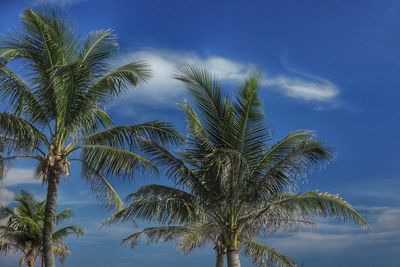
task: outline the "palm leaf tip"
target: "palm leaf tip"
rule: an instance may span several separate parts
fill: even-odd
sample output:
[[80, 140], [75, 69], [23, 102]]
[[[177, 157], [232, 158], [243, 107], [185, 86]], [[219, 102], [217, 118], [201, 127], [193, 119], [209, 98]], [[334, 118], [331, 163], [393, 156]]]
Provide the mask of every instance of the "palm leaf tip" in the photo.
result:
[[290, 196], [280, 201], [283, 206], [289, 210], [302, 214], [306, 216], [321, 216], [326, 217], [330, 216], [345, 221], [351, 221], [358, 224], [363, 228], [368, 228], [368, 222], [346, 201], [340, 196], [324, 192], [325, 193], [312, 192], [308, 192], [303, 194]]

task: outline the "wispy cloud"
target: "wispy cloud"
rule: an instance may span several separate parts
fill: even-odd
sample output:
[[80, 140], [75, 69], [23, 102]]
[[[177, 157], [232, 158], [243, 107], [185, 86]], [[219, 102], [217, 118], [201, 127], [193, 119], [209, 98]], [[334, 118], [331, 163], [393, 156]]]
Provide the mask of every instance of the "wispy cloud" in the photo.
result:
[[33, 178], [33, 170], [28, 168], [12, 168], [8, 170], [7, 169], [5, 177], [0, 183], [0, 205], [6, 206], [14, 200], [15, 193], [7, 188], [9, 187], [26, 184], [38, 184], [42, 182], [34, 179]]
[[60, 196], [58, 200], [58, 204], [60, 205], [67, 206], [81, 207], [89, 205], [99, 205], [99, 202], [95, 200], [93, 195], [90, 195], [90, 193], [86, 191], [85, 191], [74, 192], [76, 193], [73, 195], [66, 194], [62, 192], [60, 192]]
[[363, 230], [354, 225], [323, 222], [323, 221], [318, 222], [318, 226], [312, 231], [295, 233], [288, 237], [272, 236], [269, 240], [269, 244], [273, 245], [283, 250], [293, 253], [298, 253], [314, 251], [320, 251], [345, 250], [351, 247], [359, 246], [390, 245], [394, 243], [400, 248], [400, 229], [397, 224], [400, 220], [400, 208], [389, 208], [381, 207], [378, 209], [375, 208], [366, 210], [363, 212], [370, 224], [370, 229]]
[[280, 61], [284, 69], [290, 74], [283, 75], [279, 75], [275, 77], [270, 77], [270, 79], [266, 79], [266, 85], [276, 87], [288, 97], [306, 101], [332, 103], [338, 96], [340, 92], [339, 87], [329, 80], [307, 72], [292, 66], [287, 57], [283, 56]]
[[162, 50], [143, 50], [124, 54], [114, 59], [113, 64], [118, 65], [126, 64], [136, 59], [148, 61], [153, 71], [153, 77], [148, 84], [137, 90], [133, 90], [123, 101], [147, 103], [149, 100], [160, 103], [168, 103], [172, 100], [176, 100], [185, 93], [184, 88], [180, 82], [172, 78], [172, 75], [176, 73], [176, 67], [185, 62], [189, 61], [197, 65], [206, 67], [209, 71], [217, 76], [221, 80], [227, 82], [240, 82], [247, 76], [251, 67], [249, 64], [244, 64], [231, 60], [222, 57], [214, 56], [202, 58], [193, 53], [177, 52]]
[[[218, 56], [202, 57], [193, 53], [164, 50], [154, 50], [149, 49], [139, 51], [124, 53], [113, 60], [112, 64], [116, 65], [123, 65], [137, 59], [145, 60], [149, 62], [153, 71], [153, 77], [148, 84], [139, 89], [133, 90], [120, 100], [113, 104], [113, 108], [118, 107], [123, 114], [130, 114], [137, 110], [137, 105], [132, 110], [129, 108], [136, 104], [156, 105], [162, 105], [163, 108], [173, 107], [176, 101], [181, 101], [185, 96], [185, 90], [181, 83], [175, 80], [171, 77], [176, 71], [176, 67], [183, 62], [190, 61], [197, 65], [203, 66], [218, 77], [223, 82], [237, 85], [243, 81], [255, 67], [251, 64], [241, 62]], [[290, 71], [290, 75], [269, 75], [267, 70], [263, 70], [265, 77], [263, 81], [264, 87], [278, 93], [290, 98], [307, 102], [327, 103], [332, 102], [336, 99], [339, 93], [339, 88], [333, 82], [319, 77], [298, 72]]]
[[13, 201], [15, 196], [14, 192], [11, 191], [6, 188], [0, 188], [0, 206], [6, 206]]
[[331, 102], [339, 95], [339, 90], [337, 86], [331, 82], [327, 80], [322, 79], [294, 77], [280, 75], [282, 76], [270, 77], [265, 79], [265, 84], [267, 87], [271, 87], [275, 88], [288, 97], [305, 101], [318, 102]]
[[5, 178], [0, 184], [7, 187], [12, 186], [14, 186], [22, 184], [39, 184], [42, 182], [41, 181], [34, 179], [34, 173], [33, 169], [25, 168], [12, 168], [8, 170], [7, 170]]

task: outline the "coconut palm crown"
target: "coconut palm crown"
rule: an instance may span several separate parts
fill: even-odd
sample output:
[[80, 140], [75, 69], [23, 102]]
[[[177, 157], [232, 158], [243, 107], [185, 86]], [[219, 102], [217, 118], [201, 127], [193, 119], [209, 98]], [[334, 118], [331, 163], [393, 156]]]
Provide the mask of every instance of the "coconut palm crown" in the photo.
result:
[[[15, 252], [23, 253], [20, 261], [20, 265], [26, 264], [29, 267], [34, 267], [38, 257], [43, 260], [43, 244], [42, 233], [44, 221], [45, 201], [39, 201], [31, 194], [22, 190], [20, 194], [16, 197], [17, 205], [15, 208], [0, 207], [0, 218], [4, 223], [0, 224], [0, 254], [5, 255]], [[69, 254], [70, 256], [70, 250], [63, 240], [70, 235], [76, 235], [77, 237], [83, 235], [83, 230], [79, 227], [75, 225], [71, 225], [62, 227], [52, 233], [53, 241], [53, 251], [62, 263]], [[71, 209], [65, 209], [56, 213], [56, 225], [60, 224], [73, 217], [73, 213]]]
[[180, 106], [186, 114], [187, 126], [187, 144], [184, 150], [173, 153], [154, 143], [146, 142], [146, 151], [154, 161], [165, 168], [166, 174], [176, 183], [175, 187], [155, 184], [144, 186], [129, 196], [130, 205], [110, 218], [109, 222], [132, 220], [151, 221], [163, 225], [157, 228], [148, 228], [127, 238], [125, 242], [134, 246], [141, 234], [147, 235], [150, 242], [178, 240], [185, 251], [200, 246], [210, 241], [219, 248], [217, 266], [222, 266], [220, 252], [227, 253], [228, 267], [240, 267], [239, 250], [250, 258], [259, 266], [296, 266], [293, 261], [256, 240], [278, 229], [287, 229], [308, 224], [310, 219], [315, 216], [332, 216], [343, 221], [352, 221], [366, 227], [367, 222], [343, 199], [337, 195], [313, 192], [297, 193], [296, 184], [312, 170], [325, 166], [334, 156], [333, 150], [322, 144], [311, 131], [299, 130], [291, 133], [277, 143], [270, 145], [272, 137], [265, 121], [265, 116], [259, 97], [260, 77], [257, 73], [250, 75], [233, 98], [222, 90], [220, 83], [205, 69], [188, 63], [181, 66], [175, 78], [183, 82], [192, 96], [193, 106], [189, 101]]
[[[140, 60], [113, 69], [109, 62], [110, 57], [118, 47], [115, 35], [112, 30], [100, 30], [91, 32], [85, 40], [81, 41], [66, 17], [55, 10], [40, 10], [26, 9], [21, 16], [22, 28], [0, 38], [0, 94], [3, 110], [0, 114], [0, 168], [1, 174], [8, 161], [22, 158], [32, 160], [36, 165], [35, 177], [47, 185], [47, 196], [43, 234], [43, 248], [46, 267], [55, 267], [55, 262], [52, 247], [52, 236], [56, 213], [57, 193], [62, 178], [70, 174], [71, 162], [78, 162], [82, 167], [82, 175], [105, 206], [111, 208], [121, 208], [122, 202], [107, 179], [113, 177], [123, 177], [132, 178], [138, 169], [156, 171], [156, 167], [139, 152], [142, 140], [151, 140], [162, 146], [180, 141], [180, 137], [168, 123], [154, 121], [137, 125], [115, 126], [103, 107], [106, 103], [116, 98], [129, 89], [146, 81], [150, 76], [148, 65]], [[24, 67], [17, 72], [12, 69], [14, 60]]]

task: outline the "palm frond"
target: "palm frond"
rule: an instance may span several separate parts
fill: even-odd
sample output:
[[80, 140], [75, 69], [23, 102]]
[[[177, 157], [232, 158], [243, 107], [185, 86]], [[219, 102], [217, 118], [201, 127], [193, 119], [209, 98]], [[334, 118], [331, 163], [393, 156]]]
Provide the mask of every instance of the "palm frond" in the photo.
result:
[[[43, 250], [43, 240], [42, 236], [45, 213], [45, 201], [38, 201], [31, 193], [22, 190], [16, 197], [17, 204], [16, 208], [7, 210], [3, 209], [5, 219], [4, 224], [0, 225], [0, 254], [8, 253], [12, 251], [18, 251], [22, 253], [21, 263], [25, 263], [39, 256], [42, 256]], [[63, 239], [73, 234], [77, 236], [83, 235], [83, 230], [77, 226], [71, 225], [59, 229], [52, 234], [53, 242], [53, 250], [62, 261], [70, 252], [68, 248], [63, 241]], [[72, 210], [66, 209], [58, 213], [56, 217], [56, 224], [60, 224], [64, 220], [72, 217]]]
[[[267, 164], [271, 164], [271, 167], [264, 166], [264, 173], [265, 171], [264, 177], [260, 179], [262, 182], [260, 188], [269, 194], [273, 194], [277, 192], [281, 192], [286, 187], [294, 186], [297, 179], [304, 177], [312, 170], [323, 167], [333, 159], [334, 153], [332, 149], [325, 146], [318, 140], [311, 138], [299, 142], [294, 140], [294, 144], [290, 142], [289, 143], [281, 146], [289, 146], [293, 147], [287, 152], [283, 152], [284, 156], [275, 153], [276, 158]], [[307, 136], [306, 133], [299, 135]], [[277, 161], [274, 161], [280, 157], [282, 158]]]
[[178, 105], [184, 112], [186, 117], [187, 127], [187, 132], [192, 136], [200, 140], [208, 146], [210, 150], [214, 148], [214, 144], [212, 144], [208, 137], [200, 118], [196, 112], [193, 108], [189, 103], [185, 103], [184, 105]]
[[291, 133], [270, 148], [259, 160], [252, 171], [251, 175], [255, 174], [256, 175], [259, 173], [263, 173], [263, 170], [272, 168], [276, 164], [283, 160], [295, 150], [298, 146], [307, 141], [313, 139], [313, 132], [305, 130], [300, 130]]
[[55, 231], [52, 235], [53, 240], [57, 243], [58, 242], [67, 237], [72, 235], [76, 235], [76, 237], [78, 237], [84, 235], [84, 233], [83, 229], [79, 227], [74, 225], [70, 225], [59, 229]]
[[203, 223], [199, 222], [187, 226], [188, 229], [179, 236], [178, 242], [178, 246], [179, 250], [186, 254], [187, 254], [194, 250], [194, 249], [203, 247], [210, 243], [215, 244], [221, 233], [218, 225], [212, 222], [205, 222]]
[[105, 177], [100, 173], [89, 166], [84, 166], [82, 169], [82, 177], [84, 177], [88, 183], [94, 195], [98, 198], [100, 202], [105, 208], [110, 209], [122, 210], [124, 207], [123, 201], [117, 192], [111, 184], [106, 177]]
[[170, 123], [160, 122], [154, 121], [156, 122], [149, 122], [137, 125], [125, 126], [117, 126], [85, 137], [84, 142], [88, 144], [102, 144], [111, 146], [137, 148], [143, 140], [149, 140], [161, 144], [175, 144], [183, 142], [182, 138], [176, 130], [172, 127]]
[[68, 256], [72, 253], [71, 252], [68, 246], [62, 242], [57, 242], [53, 247], [53, 251], [55, 255], [60, 261], [63, 264], [67, 256]]
[[143, 186], [140, 188], [134, 193], [128, 195], [127, 198], [128, 201], [133, 201], [133, 202], [138, 199], [145, 198], [164, 198], [162, 199], [171, 198], [176, 198], [183, 199], [188, 202], [194, 202], [196, 201], [194, 196], [190, 193], [179, 189], [167, 186], [154, 184], [150, 184], [152, 185], [147, 185]]
[[15, 243], [3, 240], [0, 240], [0, 255], [4, 256], [9, 254], [10, 253], [14, 253], [18, 251], [24, 253], [24, 248], [19, 244], [15, 244]]
[[359, 214], [355, 211], [351, 205], [338, 195], [335, 195], [327, 193], [309, 192], [297, 195], [288, 193], [283, 195], [282, 199], [278, 200], [275, 205], [283, 207], [287, 210], [295, 213], [299, 213], [307, 217], [318, 216], [328, 217], [329, 216], [345, 221], [351, 221], [358, 224], [364, 228], [368, 228], [368, 222]]
[[193, 175], [192, 171], [189, 168], [184, 162], [183, 160], [175, 156], [164, 147], [154, 142], [149, 141], [145, 142], [142, 142], [141, 146], [144, 152], [150, 159], [155, 164], [160, 167], [164, 169], [168, 177], [172, 178], [176, 183], [180, 184], [184, 184], [188, 182]]
[[69, 22], [62, 14], [53, 10], [34, 10], [29, 8], [23, 11], [21, 18], [23, 27], [23, 31], [21, 35], [6, 42], [8, 46], [17, 49], [23, 53], [23, 57], [28, 60], [29, 67], [33, 70], [31, 82], [33, 87], [39, 88], [34, 92], [36, 99], [41, 103], [45, 113], [50, 119], [58, 117], [63, 111], [60, 104], [64, 102], [63, 94], [57, 93], [61, 88], [56, 87], [53, 82], [57, 80], [59, 76], [57, 74], [59, 67], [72, 62], [76, 54], [77, 37], [75, 35]]
[[146, 81], [151, 77], [150, 71], [147, 63], [140, 61], [135, 61], [111, 71], [98, 79], [88, 91], [86, 97], [89, 102], [101, 104], [110, 101], [110, 97], [114, 97], [118, 96], [125, 91], [131, 87], [135, 87]]
[[56, 224], [59, 224], [74, 217], [74, 213], [72, 209], [67, 208], [62, 210], [56, 214]]
[[243, 253], [251, 259], [256, 266], [263, 267], [295, 267], [298, 265], [288, 257], [278, 252], [274, 249], [253, 240], [247, 239], [243, 239], [241, 245], [243, 249]]
[[111, 177], [115, 176], [122, 177], [127, 177], [125, 176], [133, 177], [133, 176], [137, 170], [145, 170], [157, 173], [156, 167], [148, 160], [142, 156], [138, 154], [126, 150], [105, 145], [83, 145], [83, 155], [82, 153], [83, 168], [89, 168], [103, 174], [107, 177]]
[[271, 137], [269, 132], [265, 124], [265, 115], [259, 97], [259, 91], [260, 83], [258, 74], [252, 74], [245, 82], [242, 88], [237, 92], [236, 101], [234, 105], [236, 117], [235, 135], [238, 141], [237, 145], [237, 149], [246, 157], [248, 162], [253, 162], [257, 160], [261, 151], [263, 151], [265, 144]]
[[135, 199], [133, 203], [121, 211], [117, 212], [107, 220], [108, 224], [120, 221], [133, 221], [137, 220], [150, 221], [155, 221], [162, 224], [180, 224], [201, 218], [203, 215], [193, 201], [185, 198], [171, 197], [168, 195], [163, 196], [153, 196], [146, 198]]
[[228, 126], [233, 126], [230, 122], [233, 115], [233, 109], [231, 104], [228, 99], [226, 94], [222, 91], [218, 80], [214, 77], [204, 68], [197, 67], [189, 62], [178, 67], [179, 74], [175, 75], [174, 78], [184, 83], [187, 88], [196, 102], [196, 106], [198, 109], [202, 120], [201, 122], [208, 137], [212, 142], [214, 146], [223, 145], [229, 146], [230, 142], [233, 142], [232, 137], [233, 130]]
[[129, 246], [131, 248], [135, 248], [137, 245], [140, 238], [144, 235], [147, 240], [147, 244], [155, 244], [161, 242], [159, 241], [165, 242], [169, 242], [176, 241], [183, 233], [187, 231], [187, 228], [183, 226], [161, 226], [157, 227], [152, 227], [144, 228], [142, 231], [134, 233], [126, 238], [122, 239], [122, 243]]
[[94, 75], [98, 75], [99, 71], [103, 71], [105, 64], [105, 60], [109, 58], [115, 51], [118, 47], [115, 36], [112, 30], [99, 30], [88, 33], [89, 35], [87, 39], [84, 43], [82, 50], [80, 53], [80, 64], [85, 65], [92, 71]]
[[0, 113], [0, 133], [3, 141], [11, 143], [15, 145], [13, 148], [18, 151], [19, 148], [23, 151], [29, 150], [33, 150], [34, 148], [39, 142], [43, 142], [44, 144], [49, 145], [48, 141], [43, 133], [33, 125], [27, 121], [17, 116], [8, 113]]
[[17, 114], [22, 114], [28, 117], [31, 122], [35, 122], [48, 123], [47, 117], [35, 96], [24, 82], [12, 71], [4, 65], [0, 64], [0, 94], [3, 98], [9, 100], [8, 106], [12, 108], [12, 112], [14, 112]]
[[4, 65], [5, 65], [9, 62], [15, 59], [22, 57], [22, 54], [18, 49], [10, 47], [1, 47], [2, 46], [4, 46], [4, 44], [0, 44], [0, 46], [0, 64], [2, 60]]

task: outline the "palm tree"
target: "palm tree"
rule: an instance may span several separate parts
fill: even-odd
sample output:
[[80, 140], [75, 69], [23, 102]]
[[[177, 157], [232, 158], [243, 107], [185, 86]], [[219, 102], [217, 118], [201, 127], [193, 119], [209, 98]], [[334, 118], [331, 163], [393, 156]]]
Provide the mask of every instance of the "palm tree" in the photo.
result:
[[[171, 225], [148, 227], [132, 234], [123, 240], [124, 244], [134, 249], [143, 235], [147, 239], [146, 244], [154, 244], [160, 242], [175, 242], [179, 250], [185, 254], [189, 253], [195, 249], [209, 245], [213, 246], [216, 256], [216, 267], [223, 267], [224, 265], [227, 249], [220, 231], [218, 224], [211, 222], [194, 222], [193, 224], [187, 225]], [[271, 248], [254, 240], [256, 233], [249, 231], [244, 231], [240, 237], [241, 248], [246, 255], [258, 266], [287, 266], [291, 267], [296, 266], [295, 262], [286, 256]], [[295, 220], [288, 218], [280, 218], [270, 222], [268, 232], [272, 233], [283, 228], [284, 229], [291, 232], [300, 230], [307, 226], [314, 226], [312, 222], [299, 219]]]
[[[19, 265], [25, 264], [30, 267], [34, 267], [38, 257], [41, 257], [43, 265], [43, 242], [42, 233], [44, 222], [45, 201], [39, 201], [35, 199], [33, 195], [25, 191], [21, 191], [20, 195], [16, 196], [17, 207], [13, 209], [5, 207], [0, 207], [0, 219], [5, 221], [4, 225], [0, 225], [0, 253], [4, 255], [16, 251], [21, 252], [23, 256]], [[61, 228], [52, 233], [53, 241], [53, 251], [62, 263], [70, 253], [68, 246], [62, 240], [70, 235], [83, 236], [83, 230], [76, 225], [69, 225]], [[56, 224], [59, 224], [73, 217], [73, 212], [69, 209], [65, 209], [56, 214]]]
[[[131, 205], [114, 215], [108, 222], [131, 220], [153, 221], [166, 226], [182, 226], [195, 234], [192, 224], [208, 225], [212, 224], [214, 228], [203, 228], [206, 237], [214, 242], [219, 241], [227, 255], [228, 267], [240, 267], [239, 250], [250, 257], [257, 265], [262, 266], [271, 263], [281, 266], [295, 266], [292, 261], [270, 248], [256, 241], [257, 237], [263, 236], [275, 230], [286, 226], [290, 227], [302, 221], [307, 222], [314, 216], [333, 216], [344, 221], [353, 221], [365, 227], [368, 223], [341, 197], [327, 193], [308, 192], [304, 193], [292, 193], [287, 189], [295, 189], [297, 182], [311, 170], [322, 167], [333, 159], [334, 152], [319, 141], [312, 132], [303, 130], [295, 131], [273, 145], [268, 144], [272, 137], [265, 123], [265, 117], [259, 96], [260, 75], [253, 73], [236, 93], [234, 100], [222, 90], [218, 81], [203, 68], [199, 68], [189, 63], [179, 67], [179, 74], [174, 77], [183, 82], [190, 92], [195, 106], [187, 102], [181, 106], [186, 115], [187, 125], [187, 147], [175, 155], [164, 148], [152, 142], [145, 142], [144, 147], [149, 156], [166, 170], [166, 174], [176, 183], [175, 187], [160, 185], [146, 185], [130, 196]], [[150, 240], [175, 239], [174, 232], [160, 233], [156, 231]], [[138, 235], [133, 235], [130, 240], [134, 242]], [[221, 265], [221, 255], [217, 254]]]
[[[154, 121], [137, 125], [115, 126], [104, 108], [105, 104], [120, 95], [133, 86], [138, 86], [149, 78], [150, 74], [147, 63], [136, 61], [112, 70], [108, 60], [117, 48], [116, 37], [111, 30], [92, 31], [82, 43], [65, 17], [53, 10], [39, 10], [27, 9], [21, 14], [22, 30], [0, 39], [0, 96], [3, 100], [2, 106], [8, 107], [0, 116], [0, 142], [3, 153], [0, 167], [11, 160], [23, 158], [37, 162], [35, 176], [47, 184], [47, 196], [43, 234], [43, 247], [46, 267], [55, 267], [52, 240], [58, 189], [62, 178], [69, 175], [72, 161], [80, 163], [82, 167], [82, 175], [105, 206], [121, 208], [122, 202], [106, 177], [125, 177], [132, 178], [136, 170], [145, 170], [156, 171], [155, 166], [138, 152], [140, 148], [140, 141], [148, 139], [163, 145], [177, 142], [181, 139], [168, 123]], [[8, 62], [17, 60], [24, 65], [24, 79], [16, 74], [9, 66]]]

